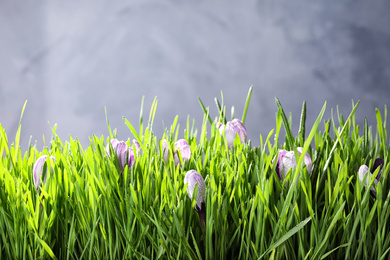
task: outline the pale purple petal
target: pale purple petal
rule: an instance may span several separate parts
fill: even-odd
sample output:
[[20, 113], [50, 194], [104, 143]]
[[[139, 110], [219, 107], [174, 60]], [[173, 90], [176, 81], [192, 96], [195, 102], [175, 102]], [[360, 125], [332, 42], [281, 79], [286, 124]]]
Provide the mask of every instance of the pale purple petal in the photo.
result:
[[196, 184], [198, 184], [198, 191], [196, 201], [196, 206], [200, 209], [202, 209], [202, 203], [205, 203], [206, 195], [206, 187], [205, 182], [203, 178], [198, 172], [194, 170], [191, 170], [186, 173], [184, 180], [184, 184], [188, 184], [187, 189], [188, 196], [189, 196], [192, 201], [193, 194], [195, 187]]
[[[123, 171], [123, 170], [126, 165], [126, 164], [131, 168], [135, 163], [135, 159], [133, 149], [127, 145], [124, 141], [119, 141], [116, 139], [112, 139], [110, 142], [113, 149], [116, 154], [118, 161], [119, 166], [121, 171]], [[138, 152], [139, 147], [139, 143], [137, 141], [133, 140], [133, 142]], [[110, 151], [109, 146], [110, 144], [107, 144], [106, 149], [107, 152], [110, 157]]]
[[234, 141], [238, 133], [241, 143], [245, 143], [247, 136], [246, 128], [245, 127], [240, 120], [236, 119], [235, 119], [231, 121], [229, 121], [224, 125], [220, 123], [217, 124], [217, 128], [219, 129], [220, 133], [221, 134], [225, 133], [226, 141], [228, 145], [229, 149], [234, 147]]
[[132, 148], [129, 148], [128, 151], [128, 167], [132, 168], [134, 166], [135, 162], [135, 158], [134, 153]]
[[109, 157], [110, 155], [111, 157], [110, 152], [110, 142], [111, 144], [111, 145], [114, 151], [116, 150], [116, 147], [119, 142], [117, 139], [112, 139], [106, 146], [106, 151]]
[[237, 127], [238, 131], [237, 134], [239, 134], [241, 142], [244, 143], [246, 140], [247, 136], [247, 132], [245, 127], [242, 122], [238, 119], [235, 119], [231, 122]]
[[[33, 167], [33, 179], [36, 190], [39, 190], [40, 185], [44, 166], [44, 162], [45, 163], [48, 156], [46, 155], [41, 155], [36, 161]], [[45, 184], [48, 176], [47, 169], [43, 180], [43, 184]], [[51, 156], [51, 158], [55, 163], [56, 159], [54, 156]]]
[[236, 135], [240, 133], [240, 128], [230, 121], [228, 122], [227, 123], [225, 129], [225, 135], [227, 143], [229, 148], [231, 148], [234, 146], [234, 142]]
[[[369, 182], [372, 175], [367, 165], [361, 165], [358, 173], [360, 182], [363, 182], [364, 178], [366, 178], [365, 181], [364, 186], [369, 185]], [[374, 187], [372, 185], [371, 190], [376, 196], [376, 191]], [[378, 182], [376, 178], [374, 181], [374, 185], [377, 185]]]
[[183, 162], [190, 160], [191, 154], [191, 152], [190, 147], [185, 139], [180, 139], [175, 143], [175, 147], [174, 160], [176, 166], [179, 164], [181, 164], [178, 152], [179, 150], [182, 157]]
[[221, 135], [222, 135], [225, 128], [225, 125], [220, 122], [219, 121], [216, 125], [216, 127], [219, 131]]
[[128, 147], [126, 143], [122, 141], [121, 141], [117, 143], [116, 147], [115, 151], [116, 150], [118, 161], [121, 170], [125, 169], [124, 168], [124, 167], [128, 161], [127, 159], [128, 153]]
[[[308, 173], [311, 174], [312, 168], [312, 161], [310, 156], [309, 153], [306, 153], [304, 159], [304, 160]], [[302, 154], [303, 149], [302, 147], [298, 147], [297, 149], [300, 155]]]
[[296, 163], [294, 151], [288, 151], [283, 157], [281, 161], [281, 171], [283, 174], [283, 178], [285, 178], [287, 174], [290, 169], [296, 166]]
[[175, 148], [180, 148], [184, 146], [188, 146], [189, 145], [187, 141], [184, 139], [178, 139], [180, 140], [176, 141], [175, 146]]
[[278, 176], [281, 180], [283, 179], [282, 164], [282, 159], [287, 152], [287, 151], [282, 149], [282, 150], [279, 151], [277, 162], [276, 169], [275, 169], [278, 175]]
[[[296, 166], [296, 160], [294, 151], [290, 151], [282, 150], [279, 153], [277, 164], [275, 169], [278, 175], [281, 180], [286, 177], [287, 174], [290, 169]], [[304, 157], [304, 160], [308, 173], [311, 174], [312, 168], [312, 161], [310, 156], [307, 152]], [[297, 150], [300, 155], [302, 154], [303, 148], [298, 146]]]
[[166, 139], [164, 139], [162, 143], [162, 148], [163, 158], [166, 163], [168, 163], [169, 147], [168, 143]]
[[140, 147], [140, 145], [138, 141], [134, 139], [133, 142], [134, 145], [136, 150], [136, 154], [139, 155]]

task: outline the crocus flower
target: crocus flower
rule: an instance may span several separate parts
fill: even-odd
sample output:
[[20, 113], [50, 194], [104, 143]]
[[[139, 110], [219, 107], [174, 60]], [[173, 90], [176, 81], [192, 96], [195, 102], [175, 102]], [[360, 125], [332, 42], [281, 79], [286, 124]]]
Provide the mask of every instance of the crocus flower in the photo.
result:
[[[367, 165], [364, 165], [364, 164], [360, 166], [358, 174], [359, 174], [359, 178], [360, 182], [363, 182], [364, 178], [366, 178], [364, 186], [365, 185], [369, 185], [369, 180], [371, 177], [373, 172], [379, 167], [380, 167], [379, 173], [377, 175], [373, 182], [376, 187], [377, 185], [380, 180], [382, 172], [384, 161], [383, 159], [379, 158], [378, 157], [375, 161], [371, 171], [370, 170]], [[371, 187], [370, 191], [373, 196], [376, 197], [376, 191], [373, 185]]]
[[[133, 149], [132, 148], [127, 146], [127, 144], [123, 141], [119, 141], [116, 139], [112, 139], [110, 142], [112, 147], [116, 154], [117, 155], [118, 161], [121, 170], [122, 172], [126, 164], [131, 168], [134, 164], [135, 162]], [[133, 143], [135, 144], [136, 150], [137, 155], [139, 151], [139, 143], [133, 139]], [[106, 149], [107, 154], [110, 156], [110, 144], [107, 144]]]
[[[33, 179], [36, 190], [38, 191], [41, 184], [41, 180], [43, 171], [44, 165], [48, 156], [46, 155], [41, 155], [36, 161], [33, 167]], [[43, 178], [43, 185], [45, 184], [48, 176], [47, 169], [44, 177]], [[52, 161], [56, 162], [56, 158], [53, 156], [51, 156]]]
[[188, 196], [189, 196], [192, 201], [193, 195], [193, 194], [196, 184], [198, 184], [198, 189], [196, 201], [195, 208], [199, 216], [203, 226], [204, 228], [206, 224], [205, 214], [206, 212], [206, 206], [205, 202], [206, 196], [206, 187], [205, 182], [203, 178], [198, 172], [194, 170], [191, 170], [186, 173], [184, 180], [184, 184], [188, 184], [187, 189]]
[[235, 140], [237, 133], [239, 137], [242, 144], [243, 143], [245, 142], [247, 137], [247, 132], [245, 127], [242, 122], [238, 119], [233, 119], [232, 121], [228, 121], [225, 125], [221, 123], [220, 122], [217, 126], [221, 134], [225, 133], [226, 140], [229, 148], [232, 148], [234, 145], [234, 140]]
[[[176, 167], [179, 163], [181, 165], [180, 159], [178, 153], [178, 151], [180, 151], [181, 157], [184, 163], [185, 162], [191, 159], [191, 152], [190, 147], [186, 140], [184, 139], [180, 139], [174, 144], [175, 148], [174, 155], [174, 162]], [[163, 156], [164, 159], [166, 163], [168, 162], [169, 152], [169, 147], [168, 142], [164, 139], [162, 144]]]
[[[285, 178], [288, 172], [291, 168], [296, 166], [296, 161], [294, 151], [290, 151], [282, 150], [279, 153], [277, 162], [276, 169], [275, 169], [277, 173], [279, 178], [282, 180]], [[304, 159], [308, 173], [311, 174], [312, 168], [312, 161], [310, 155], [306, 152]], [[301, 154], [303, 150], [302, 146], [297, 148], [299, 154], [301, 155]]]

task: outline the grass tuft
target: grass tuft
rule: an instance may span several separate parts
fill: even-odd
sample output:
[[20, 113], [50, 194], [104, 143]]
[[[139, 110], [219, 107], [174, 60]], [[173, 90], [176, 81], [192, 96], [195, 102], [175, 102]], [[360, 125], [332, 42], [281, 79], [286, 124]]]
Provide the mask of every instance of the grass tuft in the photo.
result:
[[[226, 109], [221, 92], [221, 104], [215, 97], [218, 113], [213, 121], [208, 107], [197, 97], [204, 115], [199, 129], [189, 117], [182, 137], [177, 116], [162, 137], [153, 134], [153, 125], [158, 103], [156, 97], [150, 107], [148, 122], [145, 121], [144, 98], [141, 103], [139, 126], [122, 117], [129, 130], [128, 146], [135, 147], [130, 140], [136, 139], [141, 147], [133, 166], [120, 169], [118, 157], [106, 155], [106, 146], [116, 135], [116, 130], [111, 131], [106, 108], [105, 113], [109, 136], [91, 136], [88, 146], [83, 148], [78, 139], [61, 140], [56, 133], [57, 125], [52, 126], [52, 137], [41, 152], [31, 145], [24, 154], [19, 147], [21, 122], [14, 141], [10, 143], [5, 130], [0, 123], [0, 221], [0, 259], [257, 259], [387, 259], [390, 254], [390, 208], [389, 147], [386, 127], [387, 109], [373, 111], [377, 122], [375, 133], [365, 118], [363, 126], [356, 125], [355, 115], [359, 102], [353, 103], [351, 113], [345, 118], [337, 109], [334, 117], [324, 119], [326, 101], [310, 131], [306, 127], [306, 101], [302, 105], [298, 135], [294, 136], [291, 130], [293, 123], [291, 114], [287, 118], [280, 101], [276, 98], [276, 123], [267, 136], [259, 135], [260, 147], [253, 147], [250, 140], [243, 144], [237, 135], [232, 148], [228, 146], [224, 135], [217, 130], [217, 123], [226, 123]], [[188, 195], [184, 177], [186, 172], [195, 169], [204, 178], [206, 186], [205, 209], [206, 221], [205, 227], [195, 209], [197, 193], [196, 187], [192, 201]], [[33, 164], [42, 155], [54, 156], [56, 160], [48, 159], [43, 169], [52, 169], [45, 184], [36, 191], [33, 180]], [[296, 166], [290, 169], [284, 179], [280, 180], [276, 171], [278, 156], [280, 149], [294, 151]], [[373, 171], [366, 184], [359, 180], [358, 169], [364, 163], [371, 169], [377, 157], [384, 159], [380, 180], [375, 185], [380, 169]], [[175, 141], [185, 138], [191, 150], [191, 158], [185, 162], [181, 157], [183, 151], [176, 152], [181, 164], [174, 164]], [[241, 119], [245, 124], [252, 91], [250, 87]], [[169, 155], [166, 162], [161, 152], [163, 138], [169, 143]], [[312, 162], [311, 174], [306, 164], [304, 153], [310, 155]], [[283, 124], [285, 140], [280, 139]], [[231, 107], [232, 120], [237, 111]], [[115, 154], [113, 147], [109, 146], [111, 154]], [[302, 147], [302, 156], [298, 152], [298, 147]], [[323, 133], [319, 130], [322, 123], [324, 127]], [[22, 116], [27, 103], [22, 108]], [[372, 187], [376, 195], [372, 196]]]

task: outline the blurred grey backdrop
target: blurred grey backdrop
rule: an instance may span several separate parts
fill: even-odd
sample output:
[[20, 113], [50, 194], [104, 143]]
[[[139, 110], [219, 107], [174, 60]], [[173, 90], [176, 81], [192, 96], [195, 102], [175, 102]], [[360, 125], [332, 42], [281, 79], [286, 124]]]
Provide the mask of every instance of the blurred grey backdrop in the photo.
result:
[[57, 133], [63, 141], [78, 137], [86, 149], [91, 135], [108, 136], [104, 110], [106, 106], [111, 126], [118, 129], [118, 139], [133, 137], [121, 118], [125, 116], [137, 128], [142, 95], [146, 97], [144, 109], [147, 116], [155, 95], [159, 100], [154, 126], [156, 135], [162, 135], [164, 126], [169, 126], [177, 114], [181, 125], [179, 138], [183, 137], [187, 116], [195, 120], [195, 126], [200, 130], [203, 114], [196, 97], [201, 97], [206, 106], [210, 106], [212, 119], [218, 114], [213, 98], [219, 97], [222, 89], [228, 112], [233, 104], [236, 109], [236, 116], [241, 117], [249, 86], [254, 87], [246, 124], [249, 137], [255, 145], [259, 144], [259, 134], [266, 135], [275, 127], [275, 95], [279, 98], [286, 112], [292, 112], [294, 131], [298, 128], [302, 100], [307, 100], [307, 127], [311, 127], [326, 99], [328, 103], [326, 118], [330, 118], [330, 110], [338, 105], [342, 114], [349, 115], [353, 101], [362, 100], [357, 112], [357, 123], [361, 124], [366, 116], [371, 124], [375, 124], [375, 108], [383, 109], [390, 99], [390, 1], [344, 1], [340, 2], [278, 1], [159, 1], [54, 1], [0, 0], [0, 121], [12, 141], [15, 136], [23, 103], [28, 100], [22, 123], [21, 146], [26, 148], [31, 134], [39, 149], [43, 146], [42, 135], [47, 141], [51, 136], [50, 126], [58, 125]]

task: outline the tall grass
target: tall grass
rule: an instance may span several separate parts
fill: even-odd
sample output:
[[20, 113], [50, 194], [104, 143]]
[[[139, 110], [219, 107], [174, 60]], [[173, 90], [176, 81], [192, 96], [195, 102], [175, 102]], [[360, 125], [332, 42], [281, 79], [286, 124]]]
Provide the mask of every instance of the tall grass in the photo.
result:
[[[41, 151], [32, 146], [24, 153], [19, 149], [20, 125], [14, 141], [9, 140], [4, 128], [0, 125], [0, 214], [0, 259], [231, 259], [388, 259], [390, 255], [390, 210], [389, 151], [386, 127], [387, 108], [384, 108], [384, 117], [378, 109], [375, 114], [377, 120], [376, 133], [366, 122], [363, 126], [355, 125], [355, 114], [358, 104], [353, 104], [350, 115], [346, 119], [338, 112], [325, 120], [326, 102], [312, 127], [306, 128], [306, 103], [303, 104], [299, 130], [297, 137], [291, 132], [292, 121], [286, 117], [280, 101], [276, 99], [276, 127], [266, 136], [259, 135], [260, 147], [252, 147], [251, 142], [242, 144], [236, 139], [234, 149], [230, 149], [216, 127], [217, 122], [225, 122], [226, 116], [223, 102], [215, 101], [220, 112], [215, 120], [211, 119], [210, 110], [199, 100], [205, 114], [199, 132], [189, 116], [184, 131], [180, 129], [177, 117], [163, 136], [154, 136], [153, 123], [158, 102], [155, 98], [146, 122], [142, 106], [140, 113], [139, 130], [124, 117], [124, 122], [129, 128], [129, 135], [140, 143], [142, 152], [135, 157], [135, 166], [120, 172], [117, 158], [107, 156], [105, 149], [110, 139], [115, 138], [116, 130], [112, 131], [108, 120], [109, 137], [92, 136], [87, 148], [71, 137], [65, 143], [56, 135], [54, 126], [49, 146]], [[205, 230], [194, 208], [196, 195], [192, 202], [187, 195], [184, 174], [193, 168], [204, 177], [206, 184], [206, 225]], [[172, 156], [166, 164], [160, 152], [163, 139], [167, 139], [171, 146], [178, 138], [185, 138], [191, 147], [192, 158], [182, 166], [175, 167]], [[372, 165], [377, 156], [385, 160], [381, 179], [377, 187], [377, 198], [370, 196], [370, 188], [360, 184], [357, 172], [361, 164]], [[46, 168], [54, 168], [46, 183], [36, 192], [32, 176], [33, 166], [37, 158], [44, 154], [55, 156], [56, 161], [48, 161]], [[280, 180], [275, 171], [277, 154], [280, 149], [294, 150], [296, 154], [297, 167], [292, 169], [284, 180]], [[296, 147], [301, 147], [310, 154], [313, 161], [313, 170], [310, 176]], [[254, 119], [245, 118], [252, 90], [250, 89], [242, 118], [243, 122]], [[280, 140], [280, 133], [285, 133], [285, 140]], [[132, 145], [130, 138], [126, 144]]]

